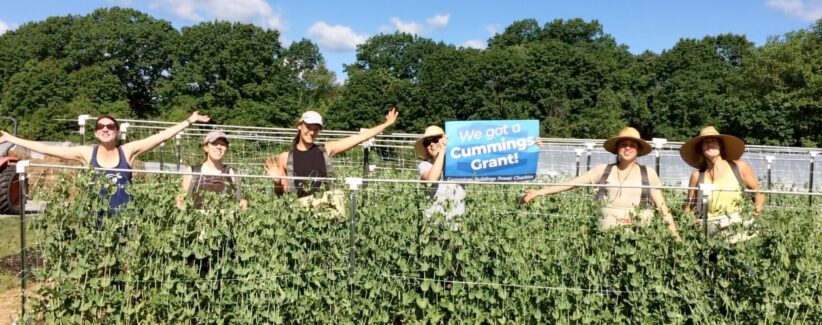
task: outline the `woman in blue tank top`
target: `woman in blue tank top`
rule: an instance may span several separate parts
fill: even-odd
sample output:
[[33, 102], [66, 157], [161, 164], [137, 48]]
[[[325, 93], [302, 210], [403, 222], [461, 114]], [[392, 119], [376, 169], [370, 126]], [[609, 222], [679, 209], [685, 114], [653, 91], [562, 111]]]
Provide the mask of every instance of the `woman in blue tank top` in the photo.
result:
[[12, 136], [4, 131], [0, 131], [0, 143], [9, 142], [22, 147], [51, 156], [71, 161], [75, 161], [96, 168], [119, 169], [102, 171], [106, 179], [115, 185], [116, 190], [112, 193], [108, 193], [108, 187], [102, 187], [100, 195], [109, 196], [109, 215], [115, 215], [119, 208], [130, 200], [130, 195], [125, 191], [125, 187], [131, 182], [132, 174], [129, 170], [139, 155], [154, 148], [163, 142], [171, 138], [190, 125], [196, 122], [208, 122], [210, 118], [195, 111], [185, 120], [147, 138], [130, 142], [122, 145], [116, 143], [120, 135], [119, 122], [114, 118], [107, 115], [98, 118], [95, 123], [95, 137], [99, 140], [99, 145], [67, 147], [52, 146]]

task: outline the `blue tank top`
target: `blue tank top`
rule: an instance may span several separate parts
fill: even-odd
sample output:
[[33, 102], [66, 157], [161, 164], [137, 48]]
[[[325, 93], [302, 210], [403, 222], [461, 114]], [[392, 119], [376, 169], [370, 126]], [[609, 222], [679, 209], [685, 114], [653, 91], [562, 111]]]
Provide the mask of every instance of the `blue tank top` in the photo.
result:
[[[119, 206], [124, 204], [130, 201], [130, 196], [125, 190], [126, 185], [131, 183], [132, 179], [132, 172], [112, 171], [102, 171], [107, 180], [116, 185], [117, 189], [113, 195], [110, 195], [109, 202], [109, 215], [115, 215]], [[118, 169], [131, 169], [126, 158], [122, 148], [118, 147], [119, 162], [117, 166], [112, 167]], [[108, 168], [100, 166], [97, 160], [97, 154], [99, 145], [95, 145], [93, 149], [91, 162], [91, 166], [95, 168]], [[101, 187], [99, 195], [108, 197], [109, 195], [107, 187]]]

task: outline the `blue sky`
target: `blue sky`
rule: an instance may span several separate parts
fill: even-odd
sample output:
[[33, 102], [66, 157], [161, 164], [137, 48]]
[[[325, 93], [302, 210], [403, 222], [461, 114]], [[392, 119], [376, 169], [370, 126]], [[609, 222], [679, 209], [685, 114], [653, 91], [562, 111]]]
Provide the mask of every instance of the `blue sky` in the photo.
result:
[[758, 45], [764, 44], [768, 37], [807, 27], [822, 16], [822, 0], [701, 0], [679, 1], [648, 0], [508, 1], [442, 1], [426, 0], [401, 2], [395, 1], [318, 1], [312, 0], [290, 1], [262, 0], [85, 0], [81, 1], [35, 0], [20, 1], [8, 0], [0, 3], [0, 34], [27, 22], [43, 20], [48, 17], [75, 14], [83, 15], [101, 7], [121, 6], [135, 8], [156, 18], [168, 20], [177, 28], [215, 19], [250, 23], [279, 30], [284, 44], [307, 37], [320, 46], [329, 68], [337, 73], [338, 79], [344, 79], [343, 65], [354, 62], [356, 45], [381, 32], [403, 31], [455, 45], [482, 48], [490, 37], [516, 20], [534, 18], [541, 24], [556, 19], [582, 18], [586, 20], [599, 20], [607, 33], [636, 53], [646, 50], [657, 52], [670, 48], [681, 38], [696, 38], [724, 33], [743, 34]]

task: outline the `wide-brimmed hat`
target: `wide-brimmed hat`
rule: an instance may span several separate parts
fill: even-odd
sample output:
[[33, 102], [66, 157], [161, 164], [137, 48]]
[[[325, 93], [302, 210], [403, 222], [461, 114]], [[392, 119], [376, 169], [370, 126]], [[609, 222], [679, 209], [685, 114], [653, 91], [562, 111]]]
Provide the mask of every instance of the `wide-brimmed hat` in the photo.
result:
[[434, 137], [439, 136], [444, 136], [445, 133], [443, 129], [438, 126], [433, 125], [427, 127], [422, 137], [417, 140], [414, 145], [415, 152], [419, 158], [423, 160], [428, 159], [429, 154], [426, 148], [423, 143], [426, 138]]
[[691, 166], [696, 168], [700, 168], [699, 164], [703, 155], [701, 143], [705, 138], [716, 138], [722, 142], [724, 158], [730, 160], [737, 160], [743, 155], [745, 147], [744, 141], [734, 136], [724, 134], [720, 134], [718, 130], [713, 126], [709, 126], [701, 129], [698, 136], [690, 139], [683, 144], [680, 148], [680, 155], [683, 160]]
[[225, 139], [228, 143], [228, 138], [226, 134], [222, 131], [218, 130], [216, 130], [209, 132], [204, 138], [202, 144], [212, 143], [219, 139]]
[[617, 146], [620, 140], [631, 140], [636, 141], [639, 145], [639, 149], [637, 155], [638, 157], [646, 155], [652, 151], [652, 146], [647, 142], [641, 138], [638, 130], [632, 127], [627, 127], [622, 129], [617, 136], [608, 139], [604, 142], [603, 147], [609, 152], [616, 154], [618, 150]]

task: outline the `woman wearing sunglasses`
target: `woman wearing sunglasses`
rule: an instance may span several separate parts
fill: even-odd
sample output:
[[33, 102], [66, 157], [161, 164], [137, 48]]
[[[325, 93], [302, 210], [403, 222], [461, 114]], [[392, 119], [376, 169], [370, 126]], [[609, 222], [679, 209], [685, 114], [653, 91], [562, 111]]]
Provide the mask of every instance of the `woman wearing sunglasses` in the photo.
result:
[[[118, 121], [114, 118], [107, 115], [98, 118], [95, 123], [95, 137], [99, 140], [99, 145], [66, 147], [46, 145], [38, 142], [19, 138], [11, 135], [4, 131], [0, 131], [0, 143], [9, 142], [27, 149], [70, 161], [80, 162], [84, 165], [96, 168], [131, 169], [138, 156], [154, 148], [175, 135], [193, 123], [209, 121], [209, 117], [195, 111], [185, 120], [149, 137], [120, 145], [118, 141], [120, 134]], [[115, 215], [119, 207], [130, 200], [130, 196], [125, 190], [125, 186], [131, 183], [132, 173], [127, 171], [104, 171], [103, 175], [116, 187], [116, 191], [109, 195], [107, 187], [102, 187], [100, 191], [101, 195], [109, 197], [109, 215]]]
[[[421, 160], [418, 166], [419, 175], [421, 180], [432, 181], [436, 181], [441, 180], [443, 174], [445, 154], [447, 143], [447, 138], [444, 133], [443, 129], [438, 126], [428, 126], [422, 137], [415, 142], [414, 148], [417, 155]], [[424, 215], [429, 218], [437, 213], [443, 214], [448, 222], [454, 217], [463, 215], [465, 211], [464, 201], [465, 197], [465, 189], [459, 184], [437, 184], [428, 191], [430, 195], [434, 200], [434, 204], [424, 211]]]

